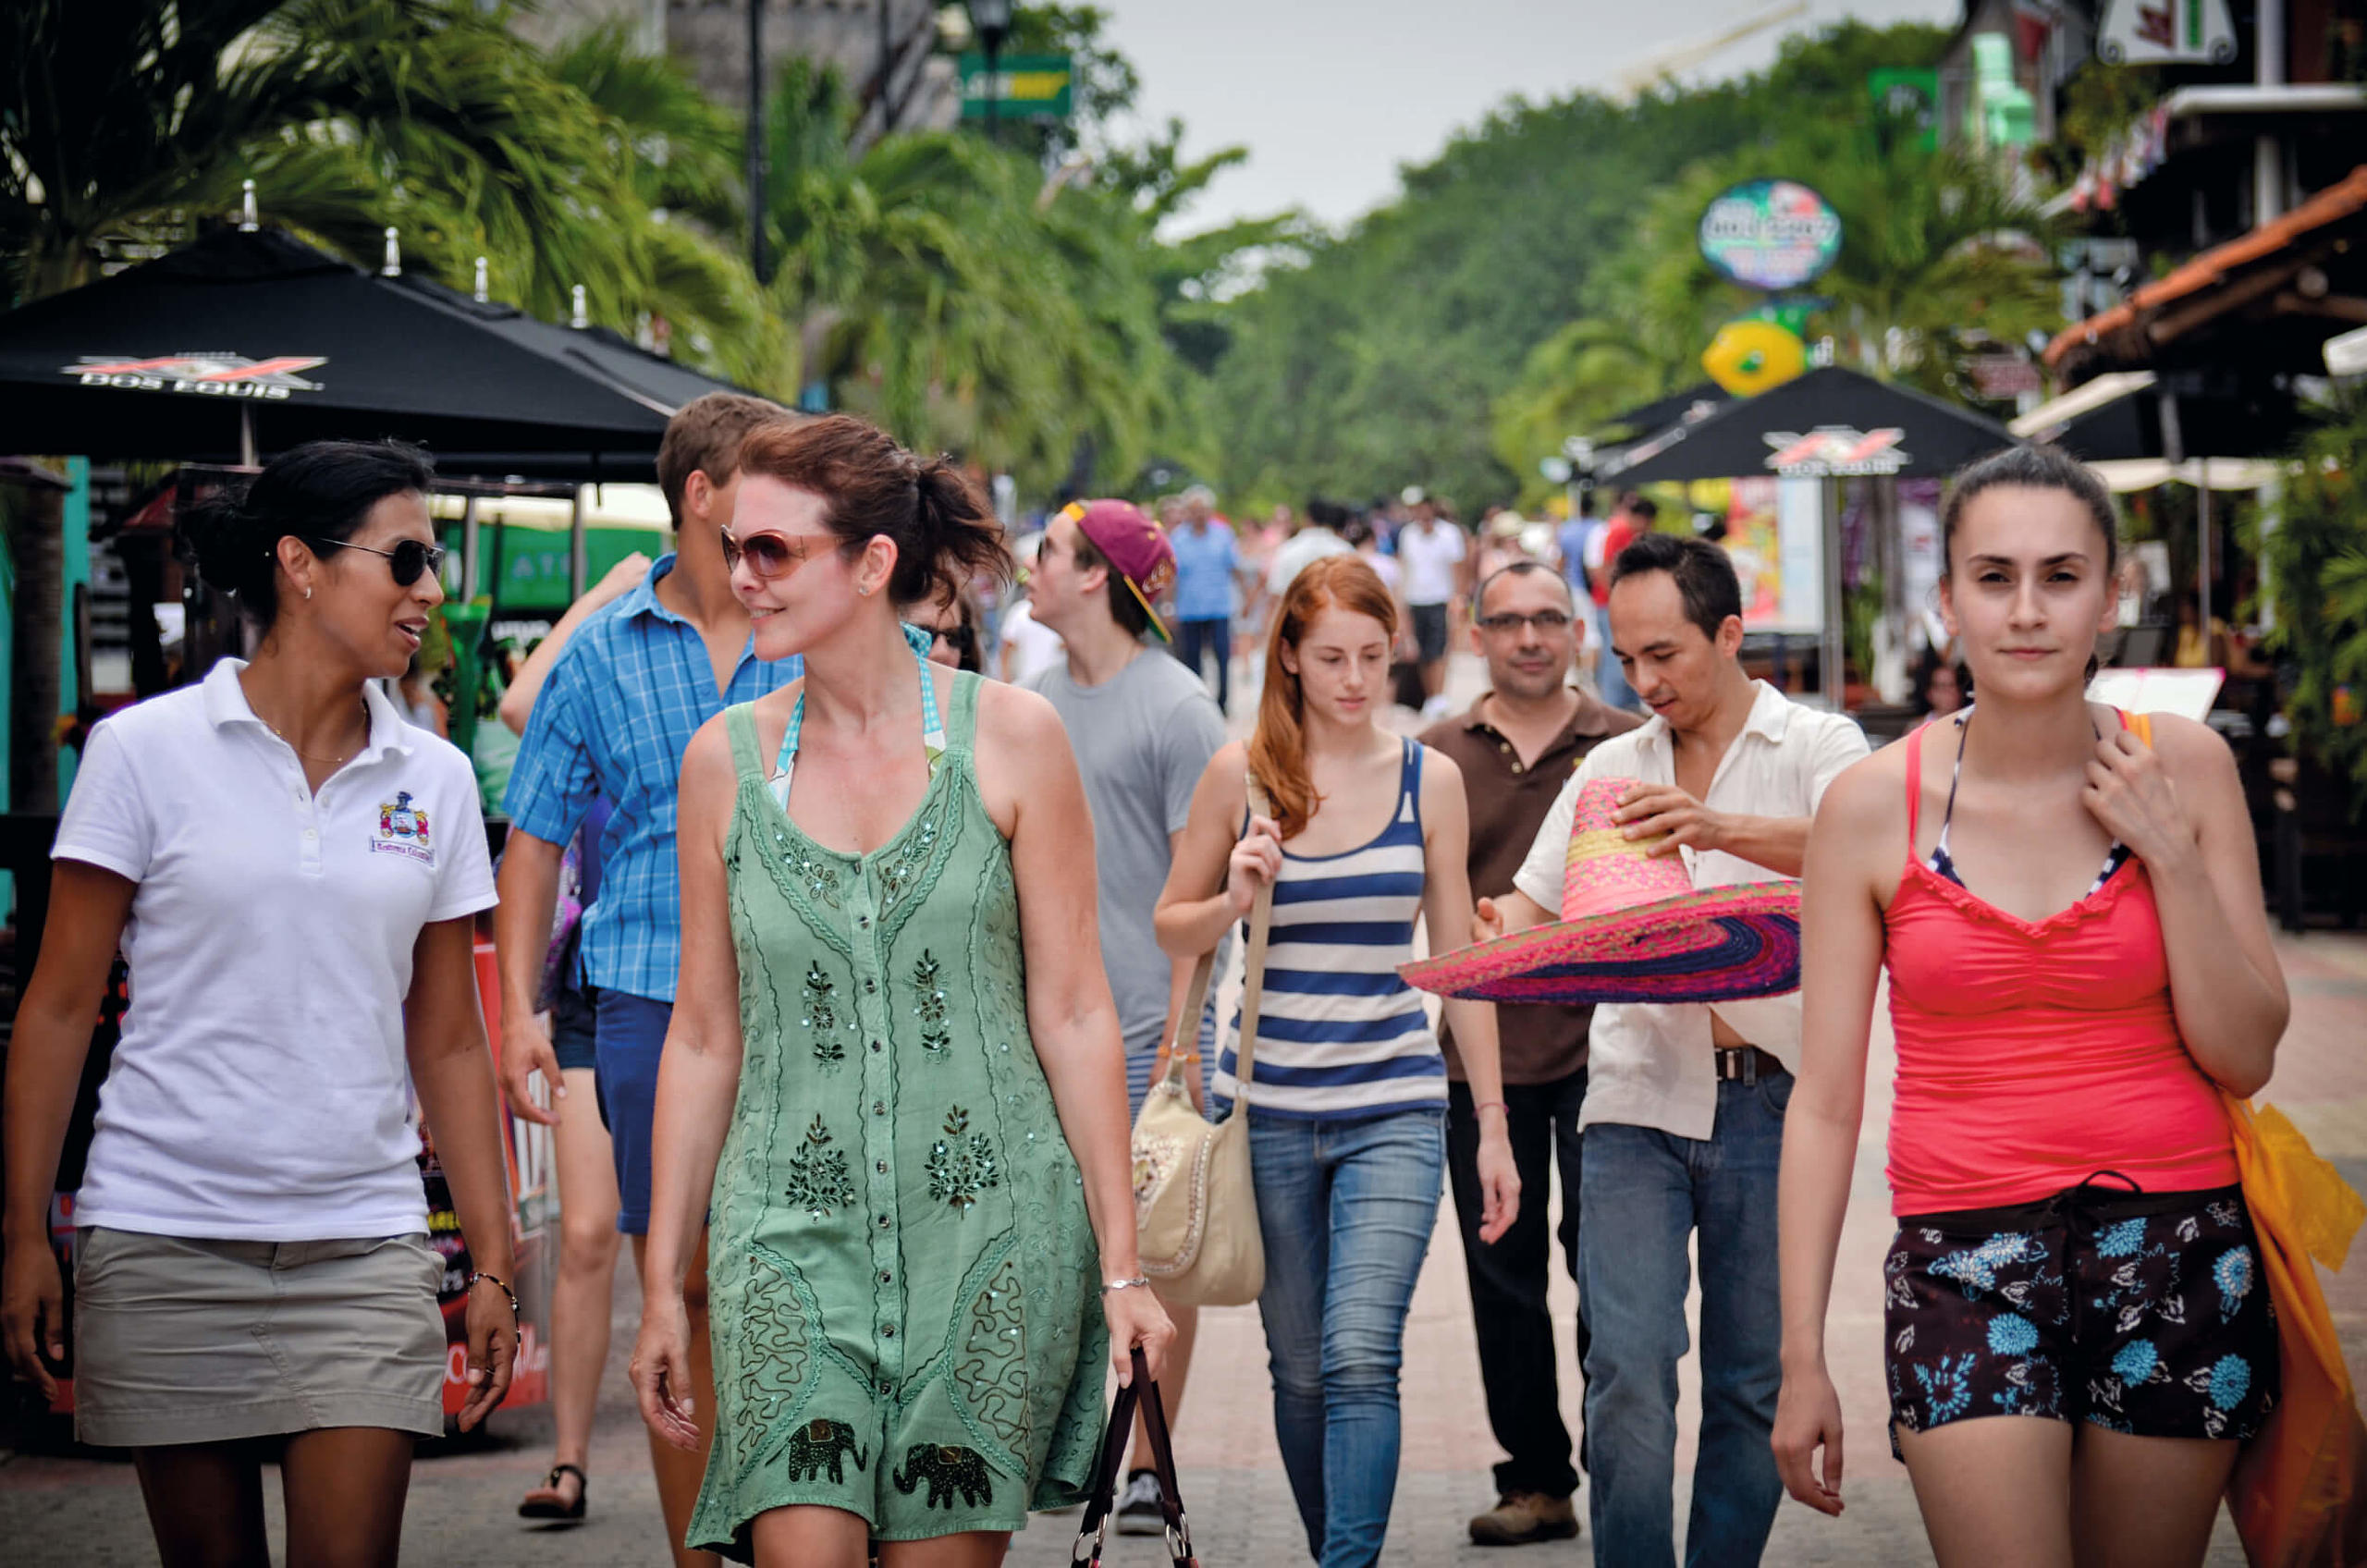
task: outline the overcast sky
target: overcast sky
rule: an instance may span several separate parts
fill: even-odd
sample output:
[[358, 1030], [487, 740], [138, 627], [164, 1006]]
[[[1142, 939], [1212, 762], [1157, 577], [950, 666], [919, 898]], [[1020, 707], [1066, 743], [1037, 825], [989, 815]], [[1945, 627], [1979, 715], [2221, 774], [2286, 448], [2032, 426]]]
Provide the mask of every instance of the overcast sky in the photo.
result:
[[[1185, 218], [1192, 228], [1296, 205], [1338, 227], [1392, 197], [1401, 164], [1429, 161], [1458, 128], [1470, 127], [1512, 94], [1540, 102], [1579, 88], [1608, 89], [1631, 70], [1784, 6], [1750, 0], [1097, 0], [1112, 17], [1110, 38], [1138, 67], [1142, 129], [1182, 116], [1191, 155], [1235, 143], [1249, 148], [1249, 163], [1223, 174]], [[1956, 0], [1807, 0], [1805, 13], [1727, 46], [1675, 73], [1683, 80], [1722, 79], [1767, 65], [1783, 35], [1855, 16], [1876, 24], [1909, 18], [1952, 24], [1961, 12]]]

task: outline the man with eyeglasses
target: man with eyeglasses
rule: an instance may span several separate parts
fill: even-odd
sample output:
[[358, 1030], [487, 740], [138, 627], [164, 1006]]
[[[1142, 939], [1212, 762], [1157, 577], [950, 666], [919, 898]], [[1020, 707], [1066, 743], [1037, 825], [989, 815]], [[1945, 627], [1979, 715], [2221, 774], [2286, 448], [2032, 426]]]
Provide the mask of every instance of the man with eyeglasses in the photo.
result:
[[[584, 621], [560, 655], [533, 704], [504, 801], [513, 823], [499, 876], [496, 935], [502, 995], [502, 1075], [514, 1110], [532, 1121], [558, 1121], [528, 1097], [526, 1077], [536, 1071], [562, 1096], [561, 1071], [536, 1008], [564, 849], [597, 797], [613, 803], [599, 848], [603, 869], [599, 892], [579, 926], [586, 995], [595, 1007], [595, 1082], [618, 1172], [619, 1230], [632, 1238], [637, 1268], [648, 1228], [653, 1116], [659, 1057], [671, 1014], [681, 961], [680, 883], [676, 851], [677, 791], [682, 754], [695, 730], [727, 705], [750, 701], [798, 678], [803, 661], [758, 662], [751, 645], [751, 618], [732, 589], [726, 544], [738, 488], [738, 455], [746, 435], [787, 411], [754, 397], [717, 392], [693, 400], [670, 420], [656, 464], [674, 527], [678, 549], [656, 559], [644, 581]], [[717, 1557], [682, 1547], [707, 1456], [678, 1450], [652, 1433], [649, 1439], [668, 1537], [677, 1568], [714, 1568]], [[698, 1409], [713, 1410], [703, 1240], [685, 1281]]]
[[[1509, 1457], [1494, 1468], [1499, 1503], [1469, 1521], [1470, 1536], [1481, 1545], [1515, 1545], [1576, 1535], [1571, 1439], [1559, 1413], [1556, 1346], [1547, 1299], [1552, 1237], [1544, 1199], [1551, 1169], [1560, 1170], [1563, 1196], [1558, 1233], [1566, 1269], [1577, 1276], [1579, 1110], [1585, 1096], [1590, 1007], [1524, 1006], [1499, 1009], [1500, 1046], [1510, 1136], [1524, 1192], [1538, 1196], [1492, 1246], [1479, 1243], [1478, 1119], [1450, 1031], [1441, 1038], [1449, 1067], [1448, 1168], [1462, 1232], [1486, 1402], [1493, 1434]], [[1465, 714], [1434, 724], [1419, 739], [1455, 760], [1464, 778], [1470, 816], [1468, 865], [1474, 888], [1508, 887], [1565, 780], [1596, 743], [1639, 726], [1639, 717], [1609, 706], [1570, 680], [1584, 632], [1570, 586], [1555, 570], [1533, 560], [1516, 560], [1482, 581], [1475, 595], [1474, 645], [1488, 666], [1490, 687]], [[1582, 1364], [1588, 1336], [1581, 1317], [1576, 1353]]]

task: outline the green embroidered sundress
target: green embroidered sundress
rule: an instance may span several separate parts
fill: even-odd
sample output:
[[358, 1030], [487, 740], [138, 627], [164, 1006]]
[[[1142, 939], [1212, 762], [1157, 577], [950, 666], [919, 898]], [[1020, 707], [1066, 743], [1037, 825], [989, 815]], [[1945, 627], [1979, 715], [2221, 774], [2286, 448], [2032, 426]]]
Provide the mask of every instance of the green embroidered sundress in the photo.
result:
[[744, 1040], [740, 1085], [711, 1199], [710, 1300], [718, 1427], [688, 1542], [747, 1561], [751, 1519], [783, 1504], [824, 1504], [861, 1514], [883, 1540], [1023, 1527], [1027, 1511], [1071, 1503], [1087, 1482], [1099, 1434], [1108, 1335], [1098, 1303], [1098, 1262], [1078, 1173], [1027, 1029], [1016, 895], [1007, 844], [980, 801], [972, 759], [979, 678], [954, 674], [947, 740], [921, 804], [896, 837], [865, 857], [823, 849], [799, 830], [774, 798], [747, 704], [725, 715], [740, 782], [725, 853]]

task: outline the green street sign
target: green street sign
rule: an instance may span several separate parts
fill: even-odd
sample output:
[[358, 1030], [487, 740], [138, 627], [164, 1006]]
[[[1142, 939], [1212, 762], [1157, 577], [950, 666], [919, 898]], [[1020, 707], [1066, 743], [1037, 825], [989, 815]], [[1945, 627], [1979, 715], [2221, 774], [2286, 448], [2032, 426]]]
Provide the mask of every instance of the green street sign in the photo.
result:
[[[1002, 55], [997, 58], [995, 76], [995, 112], [998, 119], [1061, 119], [1070, 115], [1072, 105], [1073, 61], [1067, 55]], [[987, 112], [988, 77], [983, 54], [964, 54], [959, 59], [964, 119], [985, 119]]]

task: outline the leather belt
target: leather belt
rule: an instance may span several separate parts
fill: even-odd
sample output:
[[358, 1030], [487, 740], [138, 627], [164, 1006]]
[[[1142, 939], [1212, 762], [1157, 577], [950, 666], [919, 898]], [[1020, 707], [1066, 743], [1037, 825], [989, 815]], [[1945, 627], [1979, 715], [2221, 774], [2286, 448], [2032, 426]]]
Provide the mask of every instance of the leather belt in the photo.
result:
[[1747, 1085], [1753, 1085], [1762, 1078], [1772, 1077], [1789, 1072], [1777, 1057], [1752, 1045], [1735, 1047], [1719, 1047], [1714, 1050], [1716, 1076], [1720, 1081], [1737, 1081]]

